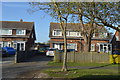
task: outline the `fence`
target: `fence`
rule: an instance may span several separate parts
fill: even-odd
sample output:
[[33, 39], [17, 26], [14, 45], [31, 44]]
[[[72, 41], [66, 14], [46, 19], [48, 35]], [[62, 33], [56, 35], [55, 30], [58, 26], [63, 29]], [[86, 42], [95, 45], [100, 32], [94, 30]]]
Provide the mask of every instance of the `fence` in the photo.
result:
[[27, 59], [32, 58], [30, 57], [34, 56], [36, 51], [18, 51], [17, 53], [16, 51], [15, 58], [15, 63], [23, 62]]
[[[74, 62], [87, 63], [109, 63], [109, 54], [105, 53], [89, 52], [90, 53], [81, 53], [69, 52], [71, 53], [67, 53], [67, 62]], [[56, 52], [54, 57], [54, 61], [57, 62], [62, 62], [63, 60], [63, 53], [60, 53]]]

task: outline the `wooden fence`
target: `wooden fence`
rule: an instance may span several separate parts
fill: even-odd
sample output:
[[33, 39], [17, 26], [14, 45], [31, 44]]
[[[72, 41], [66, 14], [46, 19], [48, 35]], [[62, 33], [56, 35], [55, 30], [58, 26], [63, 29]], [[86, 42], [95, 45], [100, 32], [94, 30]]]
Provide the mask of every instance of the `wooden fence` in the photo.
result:
[[[74, 62], [87, 63], [109, 63], [110, 62], [109, 58], [109, 54], [105, 53], [99, 53], [93, 52], [85, 53], [81, 53], [69, 52], [71, 53], [67, 53], [67, 62]], [[63, 53], [61, 53], [55, 52], [54, 61], [57, 62], [62, 62], [63, 60]]]

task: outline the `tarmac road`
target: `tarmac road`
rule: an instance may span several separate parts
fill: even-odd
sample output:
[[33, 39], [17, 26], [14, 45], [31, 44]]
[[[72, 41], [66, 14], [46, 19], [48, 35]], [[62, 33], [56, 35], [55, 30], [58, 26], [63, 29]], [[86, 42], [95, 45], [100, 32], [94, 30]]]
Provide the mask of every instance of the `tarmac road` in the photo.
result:
[[13, 56], [11, 57], [3, 58], [2, 63], [3, 61], [2, 66], [2, 78], [16, 78], [20, 75], [30, 71], [40, 70], [45, 68], [46, 67], [47, 67], [46, 63], [47, 65], [48, 61], [50, 61], [54, 58], [52, 57], [47, 57], [44, 55], [39, 55], [37, 54], [36, 56], [32, 56], [34, 57], [28, 60], [25, 61], [27, 62], [17, 63], [15, 65], [14, 61], [14, 57]]

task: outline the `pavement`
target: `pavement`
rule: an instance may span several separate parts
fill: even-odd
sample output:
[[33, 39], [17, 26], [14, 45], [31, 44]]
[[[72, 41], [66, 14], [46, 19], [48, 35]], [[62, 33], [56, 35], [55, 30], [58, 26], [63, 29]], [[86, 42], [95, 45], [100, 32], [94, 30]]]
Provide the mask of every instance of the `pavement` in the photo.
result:
[[[27, 73], [28, 75], [28, 72], [32, 72], [41, 70], [45, 68], [46, 66], [47, 68], [47, 64], [49, 60], [50, 61], [54, 58], [52, 57], [47, 57], [43, 55], [35, 55], [37, 56], [33, 56], [31, 59], [24, 61], [26, 62], [18, 63], [14, 63], [14, 57], [3, 58], [3, 59], [2, 63], [3, 61], [2, 66], [2, 78], [19, 78], [20, 76], [23, 77], [20, 75]], [[29, 78], [33, 77], [34, 75], [33, 76], [29, 76]]]

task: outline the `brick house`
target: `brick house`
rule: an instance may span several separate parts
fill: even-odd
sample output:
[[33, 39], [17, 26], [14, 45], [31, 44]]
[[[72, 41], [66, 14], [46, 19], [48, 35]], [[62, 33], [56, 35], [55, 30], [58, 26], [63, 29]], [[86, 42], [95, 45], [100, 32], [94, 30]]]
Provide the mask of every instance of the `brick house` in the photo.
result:
[[[66, 31], [67, 39], [67, 48], [70, 49], [74, 49], [78, 52], [83, 50], [84, 48], [84, 40], [82, 36], [82, 33], [81, 35], [79, 31], [76, 30], [79, 30], [80, 26], [80, 23], [68, 23], [66, 29], [67, 33]], [[103, 32], [94, 33], [94, 34], [91, 41], [91, 51], [98, 52], [110, 52], [112, 51], [112, 47], [111, 40], [113, 38], [109, 37], [109, 34], [106, 29], [100, 28], [99, 29]], [[50, 48], [58, 48], [59, 50], [63, 50], [64, 44], [63, 46], [64, 41], [63, 43], [63, 38], [61, 30], [59, 26], [61, 25], [58, 23], [50, 23], [50, 30], [49, 34], [50, 40]]]
[[7, 46], [15, 48], [17, 51], [22, 51], [30, 49], [34, 44], [34, 43], [36, 39], [35, 31], [34, 26], [34, 22], [23, 22], [22, 18], [20, 21], [0, 21], [0, 24], [2, 24], [2, 28], [0, 30], [0, 47], [5, 47]]
[[113, 46], [112, 45], [113, 52], [115, 50], [119, 50], [120, 52], [120, 32], [116, 31], [112, 39], [111, 38], [111, 42]]

